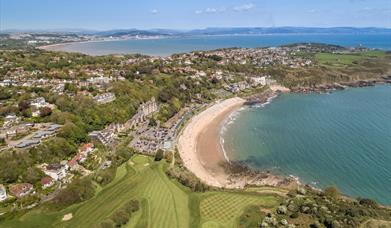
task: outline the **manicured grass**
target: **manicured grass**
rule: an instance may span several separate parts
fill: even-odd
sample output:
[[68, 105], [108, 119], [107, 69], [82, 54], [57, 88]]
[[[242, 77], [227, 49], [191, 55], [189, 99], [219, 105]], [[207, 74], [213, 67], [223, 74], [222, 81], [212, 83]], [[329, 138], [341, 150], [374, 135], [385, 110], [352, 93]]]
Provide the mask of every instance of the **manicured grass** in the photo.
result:
[[209, 196], [204, 197], [201, 201], [200, 206], [201, 215], [204, 221], [206, 219], [205, 225], [210, 227], [210, 221], [213, 221], [213, 224], [218, 223], [225, 227], [236, 227], [237, 222], [237, 218], [241, 215], [245, 207], [249, 205], [260, 205], [266, 208], [271, 208], [276, 206], [279, 204], [279, 200], [274, 196], [270, 195], [261, 197], [257, 195], [253, 195], [241, 193], [225, 193], [217, 192], [215, 193], [208, 193]]
[[383, 57], [385, 56], [385, 52], [381, 51], [367, 51], [369, 52], [353, 53], [340, 54], [334, 53], [318, 53], [315, 55], [315, 59], [322, 64], [338, 66], [347, 65], [351, 65], [359, 62], [360, 61], [372, 58], [379, 57]]
[[[12, 220], [0, 221], [0, 227], [99, 227], [100, 223], [110, 217], [114, 212], [132, 199], [138, 199], [141, 203], [140, 210], [132, 215], [129, 223], [124, 227], [166, 227], [170, 228], [177, 227], [235, 227], [239, 217], [247, 206], [255, 204], [268, 208], [277, 206], [282, 198], [276, 195], [265, 194], [230, 192], [219, 192], [193, 193], [188, 189], [167, 177], [164, 170], [168, 164], [164, 162], [156, 162], [149, 157], [137, 155], [117, 169], [116, 177], [111, 183], [99, 189], [98, 193], [91, 199], [78, 205], [74, 205], [59, 212], [43, 212], [38, 209], [33, 210]], [[72, 212], [73, 218], [68, 221], [62, 221], [63, 216]]]

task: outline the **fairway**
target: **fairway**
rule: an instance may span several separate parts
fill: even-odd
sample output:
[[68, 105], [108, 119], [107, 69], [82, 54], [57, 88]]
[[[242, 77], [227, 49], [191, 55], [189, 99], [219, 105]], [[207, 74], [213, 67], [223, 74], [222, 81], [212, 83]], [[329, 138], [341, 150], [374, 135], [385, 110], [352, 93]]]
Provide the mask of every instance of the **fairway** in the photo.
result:
[[[265, 196], [261, 197], [254, 195], [254, 196], [246, 194], [238, 193], [222, 193], [219, 192], [215, 193], [207, 193], [211, 196], [207, 196], [201, 201], [200, 206], [201, 214], [203, 219], [209, 221], [205, 223], [208, 227], [212, 224], [218, 223], [226, 227], [234, 227], [236, 219], [239, 217], [245, 207], [249, 205], [260, 205], [266, 208], [270, 208], [273, 207], [279, 203], [275, 196]], [[212, 220], [214, 223], [211, 223]]]
[[[130, 218], [130, 222], [123, 227], [177, 228], [188, 227], [235, 227], [238, 219], [246, 205], [258, 205], [268, 208], [277, 207], [282, 197], [270, 194], [223, 192], [218, 191], [202, 193], [194, 193], [175, 181], [168, 178], [164, 171], [167, 165], [164, 161], [156, 162], [150, 157], [136, 155], [128, 162], [118, 167], [115, 179], [109, 184], [100, 189], [98, 193], [90, 200], [67, 208], [58, 212], [44, 213], [38, 209], [33, 210], [20, 217], [0, 223], [0, 227], [38, 227], [62, 227], [100, 227], [101, 222], [107, 219], [119, 208], [132, 199], [138, 199], [141, 203], [141, 208]], [[62, 221], [63, 216], [72, 212], [73, 218], [68, 221]], [[198, 200], [189, 202], [191, 197]]]

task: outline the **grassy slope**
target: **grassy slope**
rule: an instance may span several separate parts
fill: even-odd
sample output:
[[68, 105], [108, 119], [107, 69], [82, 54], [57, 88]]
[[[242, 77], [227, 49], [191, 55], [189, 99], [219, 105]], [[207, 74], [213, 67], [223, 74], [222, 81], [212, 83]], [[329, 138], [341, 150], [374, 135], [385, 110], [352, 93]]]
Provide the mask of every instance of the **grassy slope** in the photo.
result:
[[360, 61], [367, 60], [373, 58], [379, 57], [383, 57], [385, 56], [385, 52], [381, 51], [367, 51], [369, 52], [365, 52], [354, 54], [347, 53], [345, 54], [321, 53], [317, 53], [315, 56], [316, 60], [323, 64], [336, 66], [349, 65], [353, 64], [356, 61]]
[[[60, 212], [42, 213], [37, 209], [33, 210], [21, 217], [0, 223], [0, 227], [48, 227], [52, 226], [59, 227], [96, 227], [116, 210], [131, 199], [141, 200], [141, 210], [133, 215], [130, 223], [125, 227], [225, 227], [236, 227], [240, 215], [248, 205], [255, 204], [268, 208], [277, 206], [280, 201], [280, 197], [273, 195], [267, 194], [224, 192], [191, 193], [188, 189], [169, 179], [164, 172], [165, 162], [154, 162], [150, 158], [142, 156], [135, 156], [132, 161], [118, 168], [116, 177], [113, 182], [101, 189], [95, 197], [81, 204], [72, 206]], [[64, 222], [60, 220], [66, 213], [72, 213], [73, 217], [70, 221]]]

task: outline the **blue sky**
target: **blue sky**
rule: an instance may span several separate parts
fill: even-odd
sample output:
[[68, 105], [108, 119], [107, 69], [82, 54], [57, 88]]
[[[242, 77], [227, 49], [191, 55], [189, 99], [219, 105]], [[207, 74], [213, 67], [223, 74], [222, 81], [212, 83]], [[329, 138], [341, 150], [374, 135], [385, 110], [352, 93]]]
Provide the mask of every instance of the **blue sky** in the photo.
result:
[[325, 1], [295, 0], [176, 0], [42, 0], [0, 0], [0, 29], [44, 29], [77, 28], [95, 29], [100, 30], [122, 28], [137, 28], [141, 29], [152, 28], [162, 28], [189, 29], [211, 27], [240, 27], [249, 26], [253, 27], [292, 26], [311, 26], [322, 27], [347, 26], [364, 27], [368, 26], [383, 27], [391, 27], [391, 0], [329, 0]]

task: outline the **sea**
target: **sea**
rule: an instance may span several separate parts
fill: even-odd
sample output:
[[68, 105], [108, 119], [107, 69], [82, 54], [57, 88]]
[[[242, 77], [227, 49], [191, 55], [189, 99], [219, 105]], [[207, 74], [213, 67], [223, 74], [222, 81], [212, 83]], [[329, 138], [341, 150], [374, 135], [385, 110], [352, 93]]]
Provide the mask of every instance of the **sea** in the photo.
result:
[[[278, 174], [298, 176], [301, 182], [321, 188], [335, 184], [343, 193], [354, 197], [358, 196], [372, 198], [384, 204], [391, 205], [391, 86], [380, 85], [372, 87], [349, 89], [328, 94], [284, 94], [274, 99], [270, 104], [247, 108], [235, 113], [224, 127], [221, 135], [224, 148], [230, 160], [243, 161], [257, 169], [270, 170]], [[137, 53], [156, 56], [167, 56], [175, 53], [233, 47], [266, 47], [297, 43], [317, 42], [352, 47], [363, 46], [376, 49], [391, 50], [391, 34], [274, 34], [272, 35], [251, 35], [205, 36], [94, 42], [67, 44], [59, 47], [61, 51], [80, 52], [91, 55], [124, 54]]]
[[152, 39], [134, 39], [126, 40], [104, 41], [76, 43], [67, 44], [55, 47], [56, 50], [72, 52], [79, 52], [91, 55], [122, 54], [133, 54], [137, 53], [155, 56], [168, 56], [175, 53], [181, 53], [199, 50], [209, 50], [221, 48], [238, 47], [243, 47], [248, 48], [276, 46], [295, 43], [303, 43], [312, 42], [332, 44], [350, 47], [355, 47], [364, 46], [370, 48], [377, 48], [391, 50], [391, 33], [385, 34], [282, 34], [260, 35], [236, 35], [204, 36], [179, 37]]
[[297, 176], [301, 182], [320, 188], [328, 186], [336, 186], [344, 194], [354, 197], [364, 197], [374, 199], [383, 204], [391, 205], [391, 85], [378, 85], [373, 87], [355, 88], [324, 94], [283, 94], [274, 99], [268, 104], [244, 108], [232, 114], [223, 128], [221, 137], [227, 155], [231, 161], [241, 161], [256, 169], [268, 170], [276, 174]]

